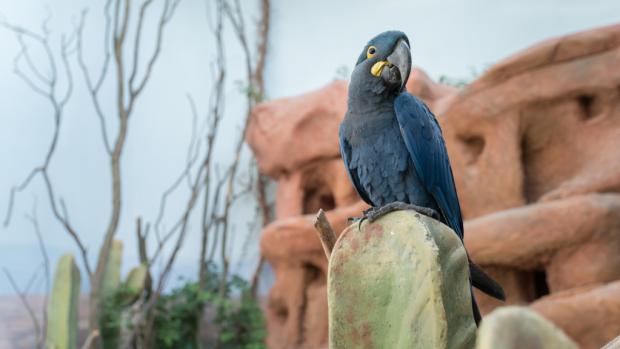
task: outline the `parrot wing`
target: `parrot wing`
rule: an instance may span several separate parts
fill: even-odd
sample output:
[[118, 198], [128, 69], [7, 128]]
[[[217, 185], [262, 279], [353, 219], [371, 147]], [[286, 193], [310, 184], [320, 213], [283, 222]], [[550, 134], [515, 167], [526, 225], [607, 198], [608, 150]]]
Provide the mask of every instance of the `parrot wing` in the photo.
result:
[[404, 92], [397, 97], [394, 104], [395, 112], [405, 144], [412, 159], [417, 174], [422, 184], [437, 203], [446, 222], [457, 234], [463, 240], [463, 223], [459, 201], [449, 160], [441, 129], [434, 115], [423, 102], [411, 94]]
[[341, 124], [339, 131], [339, 143], [341, 155], [345, 165], [345, 167], [351, 181], [360, 197], [369, 205], [374, 206], [367, 193], [361, 184], [356, 168], [351, 166], [352, 161], [352, 151], [351, 146], [347, 140], [345, 134], [344, 129], [344, 124]]

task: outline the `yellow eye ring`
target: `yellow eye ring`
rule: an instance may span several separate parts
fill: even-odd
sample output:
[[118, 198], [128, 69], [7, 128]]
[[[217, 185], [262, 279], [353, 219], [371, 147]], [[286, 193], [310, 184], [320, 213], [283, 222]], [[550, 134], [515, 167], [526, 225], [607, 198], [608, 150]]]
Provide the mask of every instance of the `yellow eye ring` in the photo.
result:
[[367, 59], [374, 57], [376, 53], [376, 47], [374, 46], [370, 46], [367, 51]]

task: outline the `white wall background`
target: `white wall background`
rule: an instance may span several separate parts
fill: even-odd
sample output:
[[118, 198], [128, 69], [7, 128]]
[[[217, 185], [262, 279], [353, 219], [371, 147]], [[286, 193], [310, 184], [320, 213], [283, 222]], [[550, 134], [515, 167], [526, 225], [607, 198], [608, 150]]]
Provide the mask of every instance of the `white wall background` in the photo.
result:
[[[414, 64], [424, 68], [434, 79], [442, 75], [469, 79], [472, 69], [478, 71], [527, 46], [549, 37], [620, 22], [620, 0], [580, 1], [575, 0], [519, 1], [458, 0], [376, 1], [298, 1], [272, 0], [273, 15], [266, 76], [268, 98], [280, 98], [318, 88], [335, 78], [340, 67], [346, 66], [350, 72], [362, 46], [370, 37], [386, 29], [400, 29], [408, 34], [412, 43]], [[155, 220], [161, 193], [174, 179], [183, 165], [191, 127], [191, 116], [185, 93], [192, 93], [201, 111], [206, 111], [211, 80], [214, 43], [208, 32], [204, 0], [183, 0], [164, 37], [163, 50], [150, 82], [136, 108], [123, 160], [124, 190], [124, 207], [118, 236], [125, 242], [124, 270], [128, 269], [137, 262], [134, 234], [135, 217]], [[84, 91], [84, 82], [74, 63], [76, 91], [66, 110], [60, 143], [50, 171], [58, 192], [66, 201], [72, 222], [83, 235], [93, 260], [109, 216], [109, 177], [98, 124], [88, 96]], [[20, 48], [12, 32], [0, 30], [0, 190], [0, 217], [6, 213], [10, 187], [21, 181], [31, 168], [41, 162], [51, 136], [52, 116], [50, 106], [12, 73], [13, 58]], [[32, 209], [34, 197], [38, 197], [38, 216], [52, 260], [67, 250], [75, 250], [73, 243], [51, 216], [40, 178], [17, 198], [11, 226], [0, 228], [0, 267], [8, 267], [22, 286], [41, 262], [31, 225], [23, 216]], [[69, 0], [42, 1], [32, 0], [0, 0], [0, 14], [12, 22], [36, 29], [46, 16], [46, 3], [54, 15], [49, 27], [55, 32], [69, 31], [82, 8], [89, 7], [87, 60], [97, 66], [101, 63], [100, 37], [104, 22], [101, 9], [103, 1]], [[243, 111], [242, 95], [234, 82], [243, 78], [242, 57], [236, 43], [230, 44], [227, 54], [228, 76], [225, 134], [231, 135], [238, 129]], [[243, 248], [250, 205], [239, 205], [232, 249], [236, 271], [248, 276], [256, 261], [257, 245]], [[192, 231], [177, 263], [176, 274], [194, 277], [198, 252], [198, 233]], [[226, 163], [232, 150], [231, 136], [221, 138], [217, 160]], [[244, 0], [249, 27], [255, 20], [258, 12], [254, 1]], [[112, 113], [113, 90], [109, 87], [102, 97], [108, 113]], [[183, 194], [171, 198], [170, 206], [181, 209], [185, 201]], [[0, 275], [0, 293], [11, 293], [8, 281]], [[229, 29], [226, 33], [229, 42], [235, 42]], [[40, 282], [33, 292], [42, 291]], [[107, 126], [113, 131], [115, 123]]]

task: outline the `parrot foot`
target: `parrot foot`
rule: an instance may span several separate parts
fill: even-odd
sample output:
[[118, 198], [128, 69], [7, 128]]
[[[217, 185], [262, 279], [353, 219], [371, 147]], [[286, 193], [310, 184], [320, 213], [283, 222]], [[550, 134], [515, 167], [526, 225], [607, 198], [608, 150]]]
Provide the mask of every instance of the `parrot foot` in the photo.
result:
[[399, 210], [412, 210], [429, 217], [434, 219], [439, 220], [440, 217], [437, 211], [427, 207], [423, 207], [411, 204], [400, 202], [393, 202], [377, 208], [372, 208], [364, 212], [364, 218], [371, 222], [371, 223], [383, 216], [391, 212]]
[[367, 209], [362, 211], [362, 216], [360, 217], [348, 217], [347, 220], [348, 223], [360, 222], [360, 223], [367, 218], [367, 215], [368, 213], [373, 211], [374, 209], [375, 208], [371, 207]]
[[361, 220], [365, 217], [348, 217], [347, 220], [348, 223], [353, 223]]
[[361, 224], [367, 219], [367, 215], [375, 209], [372, 207], [371, 207], [361, 212], [363, 213], [361, 217], [348, 217], [347, 220], [349, 223], [353, 223], [357, 222], [358, 224], [358, 230], [361, 230]]

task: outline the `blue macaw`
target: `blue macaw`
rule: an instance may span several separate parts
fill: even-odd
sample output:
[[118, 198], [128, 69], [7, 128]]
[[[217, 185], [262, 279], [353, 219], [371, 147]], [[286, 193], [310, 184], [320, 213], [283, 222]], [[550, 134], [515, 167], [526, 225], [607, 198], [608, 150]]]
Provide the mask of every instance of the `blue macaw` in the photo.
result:
[[[351, 76], [348, 99], [348, 109], [339, 131], [340, 150], [350, 179], [361, 198], [372, 207], [364, 213], [364, 218], [372, 221], [389, 212], [401, 209], [410, 209], [439, 220], [454, 230], [461, 240], [463, 239], [463, 221], [458, 197], [446, 148], [439, 123], [424, 102], [406, 91], [405, 86], [411, 71], [410, 43], [406, 35], [399, 31], [388, 31], [378, 35], [368, 42], [361, 53]], [[496, 298], [504, 300], [505, 296], [501, 286], [470, 261], [470, 279], [473, 286]], [[477, 324], [481, 317], [472, 291], [472, 310]]]

